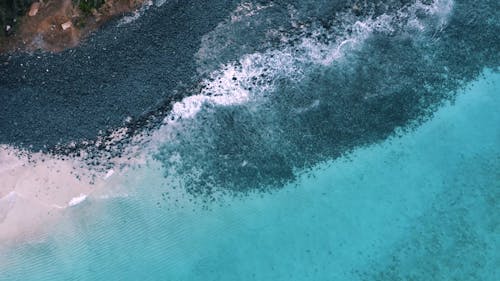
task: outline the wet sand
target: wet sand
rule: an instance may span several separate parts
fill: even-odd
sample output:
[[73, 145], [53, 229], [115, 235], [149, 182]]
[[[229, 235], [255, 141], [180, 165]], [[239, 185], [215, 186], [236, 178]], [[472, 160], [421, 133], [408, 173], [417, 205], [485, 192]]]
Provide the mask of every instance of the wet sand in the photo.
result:
[[[183, 96], [175, 93], [183, 85], [189, 85], [197, 71], [193, 58], [199, 47], [200, 38], [227, 14], [219, 7], [227, 7], [227, 3], [218, 2], [205, 5], [201, 0], [199, 4], [169, 3], [171, 6], [149, 12], [125, 28], [115, 23], [107, 26], [79, 48], [55, 54], [18, 55], [6, 58], [0, 69], [0, 110], [0, 142], [29, 147], [32, 151], [46, 150], [60, 143], [95, 138], [102, 130], [122, 126], [129, 118], [138, 119], [156, 110], [163, 105]], [[0, 197], [5, 200], [4, 223], [16, 221], [43, 220], [35, 217], [46, 211], [48, 219], [55, 215], [50, 210], [62, 210], [85, 196], [94, 188], [73, 178], [65, 178], [72, 173], [71, 162], [63, 162], [53, 159], [37, 166], [23, 166], [7, 155], [4, 161], [9, 169], [2, 171], [2, 179], [6, 178]], [[213, 122], [221, 131], [214, 130], [215, 142], [222, 145], [205, 153], [196, 154], [207, 142], [206, 135], [201, 134], [199, 140], [203, 145], [197, 146], [192, 133], [184, 144], [185, 156], [193, 157], [193, 162], [227, 182], [230, 169], [220, 169], [221, 161], [211, 155], [222, 155], [227, 147], [245, 147], [232, 140], [235, 135], [238, 141], [246, 139], [225, 128], [243, 128], [233, 125], [233, 113], [215, 121], [228, 121], [231, 126], [223, 127], [221, 122]], [[413, 108], [417, 95], [396, 96], [391, 102], [386, 115], [378, 115], [380, 130], [371, 125], [359, 138], [354, 134], [344, 136], [343, 140], [351, 146], [380, 139], [392, 132], [394, 124], [403, 124], [421, 112]], [[299, 158], [313, 163], [327, 152], [335, 156], [337, 146], [329, 144], [331, 134], [320, 132], [313, 149]], [[275, 173], [277, 167], [287, 167], [277, 158], [259, 158], [263, 153], [261, 141], [258, 150], [247, 149], [241, 158], [273, 164], [277, 166], [257, 165], [268, 169], [265, 180], [274, 175], [279, 181], [282, 174]], [[245, 185], [255, 179], [255, 173], [248, 173], [246, 179], [235, 169], [231, 177], [236, 183], [246, 180]], [[28, 217], [16, 206], [22, 206], [23, 202], [28, 202], [40, 209]], [[471, 76], [482, 68], [483, 64], [477, 63], [463, 70], [463, 77]], [[406, 73], [435, 73], [421, 71], [425, 65], [409, 64]], [[45, 185], [47, 173], [54, 173], [51, 177], [60, 178], [60, 182]], [[168, 24], [160, 28], [154, 25], [159, 17], [169, 18]], [[389, 62], [385, 54], [368, 65], [377, 66], [383, 65], [378, 61]], [[419, 61], [407, 54], [412, 52], [402, 52], [402, 61]], [[289, 105], [278, 98], [274, 104], [285, 105], [285, 114], [289, 113]], [[172, 154], [166, 148], [164, 152], [166, 164]], [[366, 76], [372, 78], [378, 73], [374, 67]], [[451, 60], [441, 64], [452, 68], [456, 60]], [[358, 79], [366, 82], [367, 88], [352, 88], [361, 91], [369, 89], [368, 79]], [[322, 89], [332, 88], [323, 86], [336, 79], [324, 79]], [[57, 190], [70, 185], [72, 190], [62, 192]], [[303, 118], [299, 124], [307, 125], [311, 119]], [[387, 100], [369, 104], [375, 108]], [[242, 167], [233, 163], [226, 159], [227, 166]], [[329, 97], [331, 92], [313, 91]], [[404, 104], [411, 114], [399, 109]], [[346, 120], [345, 126], [351, 128], [351, 120]], [[346, 99], [346, 104], [355, 104], [353, 100]], [[255, 115], [246, 120], [260, 120]], [[419, 84], [418, 80], [412, 80], [407, 83]], [[9, 230], [4, 237], [13, 237]], [[293, 137], [303, 139], [301, 133]], [[256, 122], [259, 127], [266, 122]], [[400, 60], [392, 60], [400, 66]], [[29, 173], [30, 179], [22, 178]], [[174, 146], [175, 151], [179, 151], [179, 146]], [[307, 126], [293, 126], [298, 129]], [[315, 127], [322, 130], [329, 127]], [[362, 116], [363, 111], [355, 111]], [[372, 57], [373, 52], [366, 52]], [[395, 75], [399, 81], [400, 75]], [[355, 85], [359, 83], [344, 83]]]
[[18, 241], [30, 240], [39, 236], [62, 216], [66, 208], [72, 207], [84, 202], [87, 197], [97, 193], [104, 179], [94, 177], [88, 174], [78, 174], [84, 169], [78, 169], [79, 164], [77, 160], [63, 160], [38, 153], [29, 155], [20, 155], [18, 150], [2, 146], [0, 150], [0, 177], [2, 181], [0, 185], [0, 242], [5, 243], [13, 240]]

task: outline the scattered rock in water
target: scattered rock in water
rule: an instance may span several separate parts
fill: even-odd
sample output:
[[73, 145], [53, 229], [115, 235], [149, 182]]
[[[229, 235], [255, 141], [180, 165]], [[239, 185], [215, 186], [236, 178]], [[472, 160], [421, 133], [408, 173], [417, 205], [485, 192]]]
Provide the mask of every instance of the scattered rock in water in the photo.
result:
[[353, 13], [357, 16], [360, 16], [362, 14], [361, 9], [360, 5], [359, 7], [358, 4], [354, 4], [352, 8]]

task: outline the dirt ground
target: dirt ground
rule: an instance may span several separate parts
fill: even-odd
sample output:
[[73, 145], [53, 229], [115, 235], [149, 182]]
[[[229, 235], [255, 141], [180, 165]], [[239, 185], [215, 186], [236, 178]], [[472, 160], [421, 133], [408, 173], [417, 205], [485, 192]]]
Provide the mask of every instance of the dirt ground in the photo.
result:
[[[20, 51], [31, 52], [37, 50], [41, 50], [53, 52], [57, 52], [74, 47], [91, 32], [110, 19], [138, 9], [146, 0], [106, 0], [104, 4], [97, 10], [92, 10], [91, 14], [84, 14], [72, 0], [41, 0], [31, 5], [37, 5], [38, 9], [33, 7], [27, 11], [26, 15], [20, 18], [17, 30], [11, 36], [0, 38], [0, 53]], [[35, 15], [33, 15], [33, 10], [37, 10]]]

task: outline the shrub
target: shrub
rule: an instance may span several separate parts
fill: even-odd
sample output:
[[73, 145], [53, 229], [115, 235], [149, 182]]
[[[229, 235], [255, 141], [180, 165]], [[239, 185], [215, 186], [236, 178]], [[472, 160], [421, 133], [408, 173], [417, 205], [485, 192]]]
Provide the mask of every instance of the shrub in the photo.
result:
[[104, 2], [104, 0], [78, 0], [78, 4], [77, 2], [79, 8], [84, 14], [89, 15], [92, 13], [92, 9], [98, 9]]

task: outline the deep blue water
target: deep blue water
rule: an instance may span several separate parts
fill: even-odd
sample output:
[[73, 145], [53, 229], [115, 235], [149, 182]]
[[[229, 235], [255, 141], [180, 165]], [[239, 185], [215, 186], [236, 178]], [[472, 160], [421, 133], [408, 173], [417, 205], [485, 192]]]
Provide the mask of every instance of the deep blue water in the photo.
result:
[[[111, 23], [72, 53], [41, 54], [41, 61], [23, 72], [34, 73], [46, 64], [77, 70], [61, 82], [44, 75], [28, 77], [26, 82], [9, 80], [0, 85], [1, 105], [6, 109], [0, 117], [0, 143], [31, 149], [49, 149], [57, 142], [89, 140], [90, 167], [118, 170], [109, 185], [111, 197], [89, 196], [83, 203], [64, 209], [62, 218], [37, 241], [21, 242], [0, 247], [0, 280], [375, 280], [500, 280], [500, 203], [500, 42], [499, 5], [498, 1], [435, 1], [374, 1], [365, 5], [335, 1], [214, 1], [214, 5], [173, 1], [146, 11], [136, 20], [127, 24]], [[134, 130], [147, 132], [138, 142], [113, 142], [120, 154], [128, 146], [138, 149], [149, 160], [144, 165], [132, 165], [120, 172], [107, 157], [119, 153], [111, 148], [100, 149], [93, 141], [98, 128], [111, 130], [124, 125], [128, 116]], [[43, 92], [61, 108], [61, 115], [49, 114], [35, 104]], [[89, 66], [81, 67], [79, 58], [113, 44], [120, 50], [88, 60]], [[20, 66], [10, 66], [0, 69], [10, 79], [23, 71]], [[29, 62], [30, 56], [14, 55], [12, 65]], [[48, 85], [37, 91], [36, 79], [49, 79]], [[64, 98], [73, 89], [88, 94]], [[71, 103], [79, 104], [77, 116], [72, 117]], [[167, 14], [179, 20], [169, 27]], [[120, 75], [104, 78], [111, 68]], [[108, 43], [109, 36], [116, 36], [118, 42]], [[100, 80], [87, 86], [84, 79]], [[100, 62], [105, 69], [94, 68]]]

